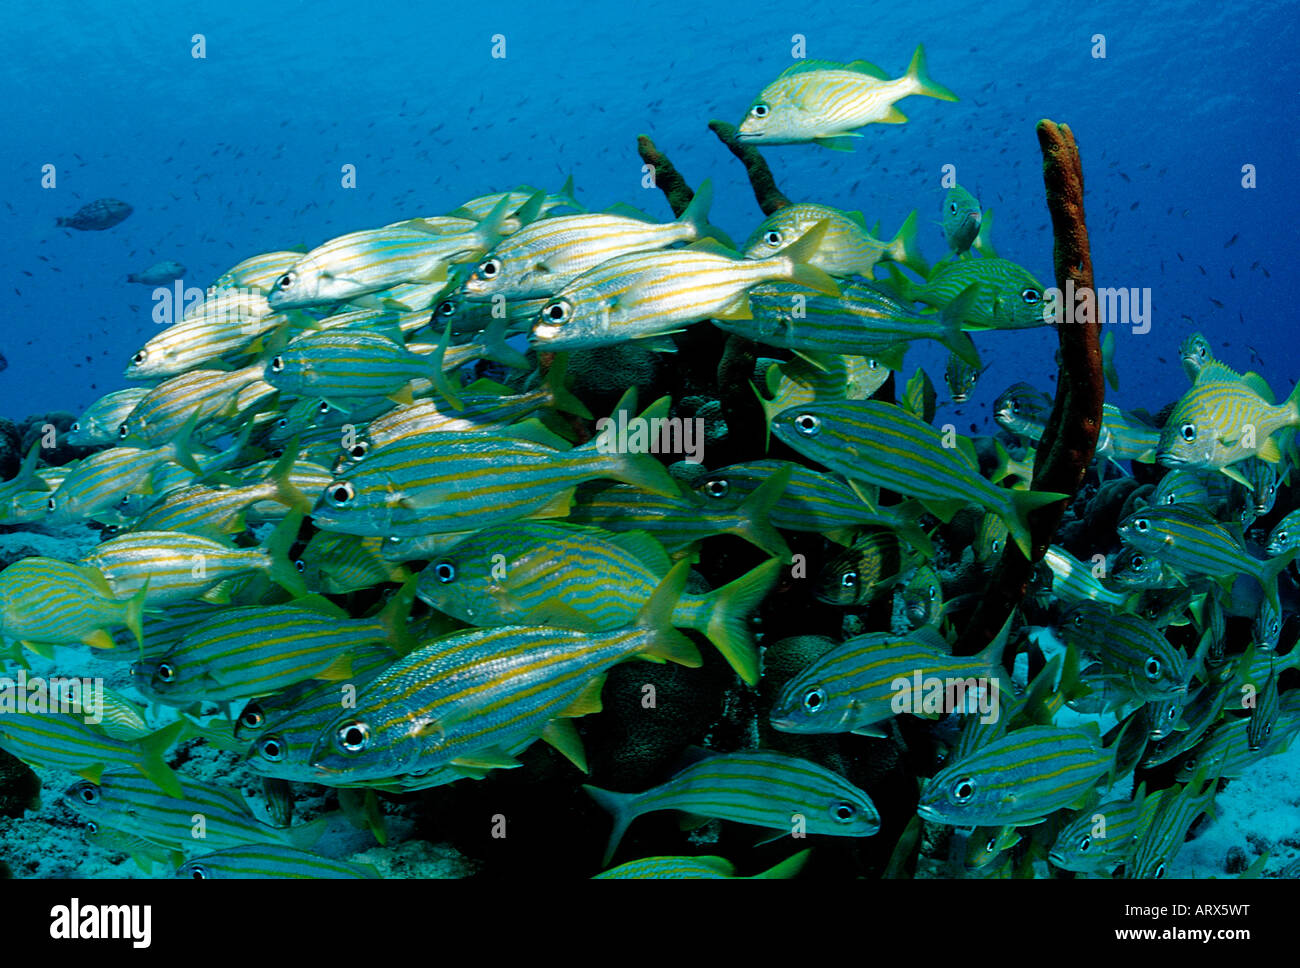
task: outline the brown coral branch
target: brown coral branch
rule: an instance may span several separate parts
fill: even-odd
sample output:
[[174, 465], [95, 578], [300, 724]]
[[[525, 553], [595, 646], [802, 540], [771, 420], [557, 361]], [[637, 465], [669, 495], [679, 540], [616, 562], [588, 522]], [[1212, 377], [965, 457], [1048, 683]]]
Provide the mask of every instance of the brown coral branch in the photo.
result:
[[639, 135], [637, 141], [639, 155], [646, 164], [652, 166], [654, 183], [664, 194], [674, 214], [680, 217], [694, 197], [694, 192], [666, 155], [660, 151], [648, 135]]
[[[1094, 455], [1101, 422], [1105, 385], [1100, 348], [1100, 330], [1093, 293], [1093, 272], [1083, 206], [1083, 174], [1077, 146], [1069, 127], [1044, 119], [1035, 126], [1044, 160], [1046, 197], [1054, 231], [1054, 265], [1057, 288], [1064, 294], [1079, 293], [1092, 304], [1086, 322], [1074, 322], [1074, 305], [1064, 302], [1064, 322], [1058, 325], [1060, 363], [1054, 407], [1037, 450], [1032, 489], [1076, 495]], [[1014, 543], [1009, 542], [956, 649], [959, 654], [974, 654], [990, 642], [1025, 596], [1035, 562], [1041, 559], [1057, 529], [1068, 501], [1059, 501], [1030, 513], [1033, 559], [1026, 559]]]
[[764, 215], [768, 216], [792, 203], [778, 188], [769, 167], [759, 151], [754, 147], [740, 143], [737, 139], [735, 126], [715, 119], [709, 123], [709, 127], [719, 139], [744, 165], [758, 204]]

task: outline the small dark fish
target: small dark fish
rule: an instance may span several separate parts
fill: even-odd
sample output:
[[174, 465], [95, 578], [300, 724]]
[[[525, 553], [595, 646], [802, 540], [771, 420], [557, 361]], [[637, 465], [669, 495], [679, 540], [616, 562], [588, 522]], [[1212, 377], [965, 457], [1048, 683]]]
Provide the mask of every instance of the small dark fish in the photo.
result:
[[8, 366], [7, 358], [0, 352], [0, 372], [4, 371]]
[[1238, 234], [1234, 233], [1234, 235], [1224, 244], [1224, 248], [1227, 248], [1231, 246], [1236, 242], [1238, 238]]
[[1223, 308], [1224, 304], [1220, 301], [1210, 296], [1210, 301], [1218, 308]]
[[70, 217], [57, 219], [55, 225], [84, 231], [109, 229], [126, 219], [134, 211], [130, 205], [117, 199], [103, 198], [87, 204]]

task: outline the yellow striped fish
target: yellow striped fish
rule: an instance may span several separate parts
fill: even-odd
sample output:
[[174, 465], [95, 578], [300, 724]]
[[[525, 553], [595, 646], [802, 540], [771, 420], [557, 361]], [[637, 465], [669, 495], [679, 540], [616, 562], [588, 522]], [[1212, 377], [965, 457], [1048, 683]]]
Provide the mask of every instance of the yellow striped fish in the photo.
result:
[[853, 138], [863, 137], [854, 130], [872, 123], [901, 124], [908, 119], [893, 104], [907, 96], [920, 95], [956, 102], [957, 96], [928, 77], [924, 48], [919, 44], [904, 76], [892, 80], [880, 68], [861, 60], [845, 64], [821, 60], [804, 60], [788, 68], [755, 99], [738, 128], [736, 137], [743, 143], [770, 144], [795, 144], [812, 142], [834, 150], [852, 151]]
[[870, 233], [861, 214], [814, 203], [796, 203], [780, 209], [765, 219], [744, 243], [741, 251], [747, 259], [763, 259], [780, 252], [821, 221], [826, 223], [826, 233], [809, 263], [835, 277], [857, 275], [869, 278], [876, 263], [885, 260], [901, 263], [924, 277], [930, 268], [916, 246], [917, 219], [915, 210], [907, 218], [893, 239], [886, 243], [875, 239]]
[[50, 655], [47, 645], [80, 642], [96, 648], [111, 649], [115, 646], [108, 629], [125, 625], [141, 643], [145, 592], [143, 588], [128, 600], [119, 600], [103, 575], [93, 568], [42, 557], [27, 557], [10, 565], [0, 572], [0, 634], [21, 640], [39, 654]]

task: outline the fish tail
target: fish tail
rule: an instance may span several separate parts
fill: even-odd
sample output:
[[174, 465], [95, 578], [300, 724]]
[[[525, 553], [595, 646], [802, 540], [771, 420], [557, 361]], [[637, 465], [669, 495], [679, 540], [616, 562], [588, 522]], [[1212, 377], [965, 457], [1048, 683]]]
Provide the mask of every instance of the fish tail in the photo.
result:
[[430, 378], [436, 390], [456, 411], [464, 410], [464, 405], [455, 388], [448, 379], [444, 368], [446, 352], [451, 340], [451, 321], [448, 320], [435, 350], [430, 358]]
[[923, 278], [928, 279], [930, 272], [929, 265], [919, 250], [917, 239], [917, 213], [914, 209], [906, 219], [894, 237], [888, 244], [885, 250], [891, 260], [907, 267]]
[[684, 560], [677, 563], [662, 579], [649, 600], [637, 615], [634, 623], [637, 627], [651, 630], [653, 635], [642, 651], [643, 656], [662, 661], [670, 661], [693, 669], [702, 665], [702, 659], [696, 646], [673, 626], [674, 612], [684, 590], [691, 564]]
[[556, 193], [556, 197], [563, 200], [563, 204], [567, 205], [580, 211], [586, 211], [585, 207], [576, 200], [574, 180], [571, 172], [566, 179], [560, 190]]
[[149, 582], [147, 578], [139, 591], [126, 601], [124, 611], [123, 622], [134, 637], [143, 655], [143, 621]]
[[574, 415], [586, 419], [593, 419], [590, 411], [571, 391], [568, 386], [567, 373], [569, 353], [559, 352], [554, 356], [545, 378], [545, 385], [550, 397], [550, 407], [557, 411]]
[[290, 846], [303, 850], [311, 850], [329, 826], [334, 814], [327, 814], [309, 822], [298, 826], [287, 828], [270, 828], [281, 830]]
[[292, 511], [297, 511], [305, 515], [310, 513], [313, 507], [313, 501], [292, 482], [291, 476], [299, 451], [298, 438], [296, 437], [284, 447], [284, 452], [273, 466], [268, 476], [268, 481], [274, 486], [274, 500], [286, 506]]
[[971, 247], [982, 256], [988, 258], [997, 258], [997, 253], [991, 242], [991, 233], [993, 221], [993, 209], [987, 209], [982, 213], [979, 231]]
[[812, 264], [825, 237], [828, 224], [824, 219], [816, 224], [774, 258], [785, 261], [787, 268], [784, 278], [825, 294], [839, 297], [841, 293], [838, 284], [826, 273]]
[[1067, 495], [1055, 492], [1025, 491], [1008, 491], [1009, 501], [1008, 513], [1005, 518], [1010, 534], [1023, 554], [1028, 558], [1033, 558], [1030, 524], [1027, 516], [1033, 511], [1046, 505], [1067, 499]]
[[982, 364], [976, 348], [972, 340], [962, 327], [964, 319], [978, 295], [978, 286], [971, 286], [966, 289], [939, 312], [939, 321], [945, 330], [939, 341], [956, 356], [969, 365], [977, 369], [982, 369]]
[[1280, 611], [1280, 604], [1278, 594], [1278, 576], [1283, 571], [1300, 555], [1300, 549], [1293, 548], [1282, 554], [1262, 562], [1259, 580], [1270, 606]]
[[924, 45], [918, 44], [907, 71], [906, 76], [913, 84], [915, 94], [932, 97], [948, 101], [959, 101], [958, 97], [948, 88], [935, 82], [929, 77], [925, 54]]
[[789, 879], [794, 877], [801, 871], [811, 852], [810, 850], [802, 850], [764, 872], [754, 875], [754, 879]]
[[402, 654], [406, 654], [413, 650], [415, 644], [411, 639], [407, 631], [407, 624], [416, 596], [417, 576], [411, 575], [391, 597], [379, 613], [377, 617], [388, 633], [388, 641]]
[[708, 215], [713, 199], [714, 194], [711, 179], [705, 179], [696, 191], [692, 200], [680, 217], [679, 222], [690, 227], [692, 231], [692, 240], [697, 240], [712, 234], [712, 228], [708, 221]]
[[608, 866], [631, 821], [637, 816], [635, 805], [637, 795], [606, 790], [585, 783], [582, 788], [603, 808], [613, 817], [613, 827], [601, 866]]
[[[510, 200], [510, 193], [507, 192], [492, 210], [479, 223], [476, 233], [480, 245], [485, 251], [490, 250], [505, 233], [504, 228], [506, 222], [512, 215]], [[542, 202], [538, 201], [532, 214], [533, 219], [540, 209]], [[536, 198], [536, 194], [526, 202], [524, 208], [532, 204]], [[544, 202], [544, 193], [538, 192], [542, 197]], [[521, 224], [527, 224], [521, 219]]]
[[270, 578], [296, 598], [304, 596], [308, 593], [303, 577], [289, 557], [289, 551], [296, 540], [304, 515], [296, 511], [291, 511], [275, 528], [265, 541], [263, 549], [270, 561], [268, 572]]
[[510, 368], [527, 370], [533, 368], [526, 357], [506, 342], [506, 336], [512, 321], [505, 316], [493, 318], [477, 337], [477, 341], [483, 348], [483, 357], [488, 360], [499, 363]]
[[777, 581], [782, 562], [781, 558], [773, 558], [705, 597], [709, 607], [705, 634], [746, 684], [755, 685], [759, 680], [759, 656], [747, 624], [748, 618], [758, 607]]
[[201, 474], [202, 472], [193, 455], [191, 438], [198, 422], [199, 414], [196, 408], [178, 431], [170, 444], [173, 461], [193, 474]]
[[770, 522], [771, 509], [781, 497], [794, 471], [793, 465], [787, 465], [772, 475], [743, 502], [738, 509], [740, 523], [733, 532], [769, 554], [774, 555], [781, 561], [789, 561], [791, 557], [789, 547], [781, 534]]

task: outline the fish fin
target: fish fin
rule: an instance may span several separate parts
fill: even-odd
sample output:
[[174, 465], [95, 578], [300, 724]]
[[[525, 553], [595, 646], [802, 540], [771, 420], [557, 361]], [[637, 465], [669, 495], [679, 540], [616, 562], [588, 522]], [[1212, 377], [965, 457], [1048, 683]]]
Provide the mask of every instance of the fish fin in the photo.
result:
[[334, 658], [326, 668], [315, 674], [314, 679], [324, 681], [339, 682], [351, 679], [353, 674], [352, 656], [343, 654]]
[[736, 250], [729, 248], [714, 236], [705, 236], [690, 243], [685, 247], [691, 250], [725, 256], [735, 259], [739, 257]]
[[929, 77], [924, 49], [923, 45], [919, 44], [912, 58], [905, 76], [913, 82], [916, 94], [948, 101], [958, 101], [958, 97], [946, 87], [935, 82]]
[[870, 724], [868, 725], [859, 727], [850, 731], [852, 735], [873, 738], [887, 738], [888, 734], [884, 728], [878, 724]]
[[571, 391], [568, 384], [567, 376], [569, 353], [557, 352], [554, 356], [545, 376], [544, 384], [550, 397], [549, 405], [553, 410], [574, 415], [584, 419], [593, 419], [591, 412]]
[[377, 617], [387, 631], [387, 638], [394, 650], [403, 655], [413, 650], [415, 644], [407, 632], [407, 625], [416, 596], [417, 576], [411, 576], [404, 583], [391, 597], [378, 614]]
[[813, 143], [828, 149], [841, 152], [851, 152], [855, 151], [853, 139], [863, 137], [859, 134], [846, 133], [833, 137], [822, 137], [813, 139]]
[[690, 569], [690, 560], [683, 559], [673, 566], [660, 582], [651, 597], [638, 613], [633, 624], [639, 628], [647, 629], [653, 632], [641, 653], [642, 657], [657, 661], [670, 661], [689, 668], [702, 666], [702, 659], [696, 646], [675, 628], [672, 621], [676, 606], [682, 595]]
[[585, 783], [582, 788], [599, 805], [612, 815], [613, 827], [601, 866], [608, 866], [631, 821], [639, 814], [635, 805], [639, 795], [606, 790]]
[[1260, 459], [1270, 463], [1277, 463], [1281, 461], [1282, 457], [1282, 453], [1276, 441], [1271, 436], [1264, 441], [1255, 454]]
[[[177, 775], [167, 763], [158, 757], [147, 757], [136, 763], [135, 767], [140, 774], [151, 781], [164, 793], [170, 797], [180, 799], [184, 798], [184, 792]], [[176, 725], [184, 725], [184, 721], [179, 721]]]
[[1055, 492], [1025, 491], [1009, 491], [1009, 512], [1004, 519], [1009, 529], [1009, 533], [1026, 558], [1032, 559], [1033, 555], [1028, 514], [1043, 506], [1068, 499], [1068, 495]]
[[[112, 649], [116, 647], [115, 641], [110, 633], [103, 629], [97, 629], [80, 638], [80, 641], [89, 647], [97, 649]], [[48, 658], [52, 658], [53, 653], [51, 651], [50, 655], [42, 657]], [[43, 654], [39, 652], [36, 654]]]
[[782, 563], [791, 559], [790, 549], [784, 538], [770, 522], [771, 509], [780, 500], [794, 471], [794, 465], [787, 464], [773, 474], [741, 503], [737, 511], [742, 522], [731, 531], [767, 553], [776, 556]]
[[712, 228], [708, 221], [708, 213], [713, 201], [714, 193], [711, 179], [706, 178], [697, 188], [691, 201], [681, 216], [678, 221], [691, 227], [695, 238], [712, 237]]
[[1252, 486], [1249, 480], [1233, 467], [1229, 465], [1219, 468], [1220, 472], [1225, 476], [1250, 490]]
[[891, 105], [887, 112], [882, 118], [878, 119], [878, 123], [889, 124], [902, 124], [908, 121], [907, 116], [896, 107]]
[[609, 533], [605, 539], [630, 554], [653, 572], [656, 577], [663, 577], [671, 567], [672, 562], [662, 545], [650, 533], [643, 531]]
[[583, 773], [590, 773], [582, 741], [572, 720], [567, 718], [558, 718], [549, 721], [540, 734], [540, 738], [559, 752]]
[[603, 705], [601, 695], [607, 674], [603, 673], [592, 679], [585, 685], [577, 698], [560, 714], [566, 718], [577, 718], [602, 711]]
[[571, 512], [576, 488], [571, 487], [560, 492], [550, 499], [541, 507], [528, 516], [531, 519], [556, 518], [566, 518]]
[[917, 213], [914, 209], [908, 216], [894, 237], [885, 248], [885, 252], [891, 260], [906, 266], [923, 278], [927, 278], [930, 272], [930, 267], [918, 248], [917, 241]]
[[273, 530], [263, 545], [263, 549], [270, 559], [268, 574], [270, 578], [296, 598], [308, 595], [308, 590], [302, 576], [289, 557], [289, 551], [297, 538], [304, 516], [296, 511], [290, 511]]
[[800, 237], [772, 258], [787, 260], [789, 267], [787, 279], [823, 294], [837, 297], [842, 294], [838, 284], [829, 274], [812, 264], [824, 240], [829, 224], [827, 220], [822, 220], [814, 225]]
[[748, 618], [759, 606], [777, 581], [782, 564], [782, 558], [773, 558], [705, 597], [710, 604], [706, 627], [703, 631], [747, 684], [755, 685], [759, 678], [759, 655], [748, 626]]
[[749, 320], [753, 318], [747, 292], [742, 292], [724, 307], [714, 314], [713, 318], [725, 320]]
[[466, 756], [459, 757], [451, 761], [453, 765], [475, 769], [516, 768], [523, 765], [516, 757], [496, 747], [490, 747]]
[[967, 501], [960, 499], [943, 500], [931, 499], [919, 499], [924, 509], [944, 523], [949, 523], [956, 514], [967, 506]]
[[890, 76], [878, 66], [864, 60], [855, 60], [845, 65], [844, 69], [848, 70], [881, 80], [891, 80]]

